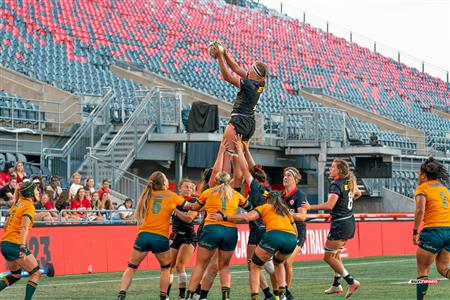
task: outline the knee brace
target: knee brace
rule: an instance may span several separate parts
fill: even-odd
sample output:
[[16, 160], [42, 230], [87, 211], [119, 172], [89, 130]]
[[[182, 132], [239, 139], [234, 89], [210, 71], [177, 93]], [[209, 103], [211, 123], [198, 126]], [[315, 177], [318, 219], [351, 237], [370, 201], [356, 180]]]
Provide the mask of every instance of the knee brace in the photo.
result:
[[31, 275], [39, 271], [40, 267], [39, 269], [39, 266], [37, 266], [30, 271], [28, 273]]
[[136, 269], [134, 270], [138, 269], [139, 265], [138, 263], [138, 265], [130, 263], [129, 261], [128, 263], [128, 267], [132, 269]]
[[277, 265], [284, 263], [284, 260], [280, 259], [278, 259], [278, 258], [274, 256], [273, 258], [273, 262], [276, 266]]
[[259, 258], [255, 253], [252, 258], [252, 262], [256, 265], [260, 267], [262, 267], [263, 266], [265, 262]]
[[11, 271], [11, 274], [14, 275], [20, 275], [22, 271], [23, 270], [19, 269], [17, 270]]
[[342, 248], [340, 249], [333, 249], [326, 247], [324, 247], [324, 251], [325, 253], [336, 254], [340, 252]]
[[274, 265], [273, 260], [271, 260], [267, 261], [264, 265], [264, 269], [265, 269], [267, 273], [272, 274], [273, 274], [275, 270], [274, 269]]
[[181, 283], [186, 283], [187, 281], [187, 273], [185, 272], [181, 273], [179, 273], [178, 276], [178, 281], [179, 285]]
[[166, 269], [170, 268], [171, 264], [172, 263], [167, 263], [169, 264], [161, 265], [160, 268], [162, 269]]

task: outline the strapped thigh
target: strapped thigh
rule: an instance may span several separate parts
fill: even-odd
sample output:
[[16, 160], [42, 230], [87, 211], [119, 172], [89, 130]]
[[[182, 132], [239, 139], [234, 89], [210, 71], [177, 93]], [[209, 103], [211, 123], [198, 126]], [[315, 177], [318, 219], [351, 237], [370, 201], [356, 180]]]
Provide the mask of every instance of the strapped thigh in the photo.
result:
[[129, 262], [128, 263], [128, 267], [132, 269], [138, 269], [139, 265], [140, 264], [133, 264]]
[[30, 271], [28, 273], [31, 275], [37, 272], [37, 270], [38, 272], [40, 268], [38, 267], [40, 266], [37, 266]]

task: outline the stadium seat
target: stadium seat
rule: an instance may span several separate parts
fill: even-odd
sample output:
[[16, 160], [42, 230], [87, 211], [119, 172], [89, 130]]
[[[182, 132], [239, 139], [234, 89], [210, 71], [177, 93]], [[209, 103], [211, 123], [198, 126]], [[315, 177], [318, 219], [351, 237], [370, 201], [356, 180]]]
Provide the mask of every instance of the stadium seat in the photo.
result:
[[[59, 6], [59, 1], [46, 0], [27, 3], [27, 9], [22, 8], [22, 1], [12, 0], [3, 8], [0, 26], [1, 39], [0, 64], [73, 93], [101, 95], [103, 87], [111, 86], [119, 99], [128, 99], [131, 104], [139, 84], [121, 78], [109, 70], [109, 66], [119, 60], [142, 65], [148, 70], [230, 102], [234, 100], [235, 88], [220, 79], [217, 63], [208, 58], [205, 50], [209, 41], [218, 39], [224, 42], [234, 56], [246, 68], [256, 59], [262, 59], [271, 67], [270, 93], [265, 93], [257, 110], [267, 116], [288, 107], [319, 107], [299, 95], [299, 90], [305, 87], [317, 88], [341, 100], [425, 132], [429, 146], [442, 148], [450, 139], [442, 134], [450, 131], [450, 122], [431, 112], [431, 106], [450, 107], [450, 86], [444, 81], [363, 47], [250, 1], [241, 1], [244, 5], [236, 7], [223, 1], [202, 0], [184, 1], [155, 1], [143, 6], [141, 1], [119, 0], [104, 6], [89, 0], [76, 1], [70, 0]], [[17, 126], [25, 126], [35, 119], [34, 112], [25, 110], [23, 101], [19, 99], [9, 105], [0, 101], [1, 118], [7, 118], [8, 108], [16, 108], [14, 112], [21, 121]], [[407, 149], [414, 142], [402, 139], [397, 135], [371, 128], [387, 138], [380, 139], [383, 144]], [[114, 122], [121, 119], [120, 106], [112, 110]], [[170, 10], [170, 19], [164, 12]], [[421, 118], [414, 117], [420, 112]]]

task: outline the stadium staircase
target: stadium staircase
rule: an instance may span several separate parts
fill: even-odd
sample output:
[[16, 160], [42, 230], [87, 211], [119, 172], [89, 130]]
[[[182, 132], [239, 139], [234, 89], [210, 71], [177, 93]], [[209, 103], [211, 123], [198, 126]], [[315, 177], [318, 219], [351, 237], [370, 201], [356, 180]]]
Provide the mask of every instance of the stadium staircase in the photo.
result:
[[[155, 108], [155, 101], [160, 100], [160, 89], [153, 88], [149, 91], [141, 99], [137, 99], [138, 105], [127, 121], [122, 126], [115, 126], [106, 132], [94, 147], [89, 149], [90, 159], [84, 161], [80, 167], [79, 171], [84, 179], [92, 173], [92, 157], [98, 158], [115, 167], [123, 170], [127, 170], [135, 160], [137, 154], [147, 141], [150, 133], [155, 130], [157, 118]], [[111, 180], [113, 185], [121, 176], [115, 172], [111, 172], [111, 176], [105, 176], [105, 179]]]
[[107, 89], [99, 105], [96, 106], [85, 120], [80, 125], [80, 126], [61, 148], [44, 148], [43, 151], [44, 164], [56, 175], [69, 180], [72, 173], [78, 171], [87, 153], [89, 147], [93, 147], [97, 141], [101, 139], [104, 134], [111, 125], [111, 114], [110, 110], [111, 104], [115, 97], [115, 92], [111, 89]]
[[[112, 189], [121, 186], [121, 190], [132, 190], [132, 186], [143, 181], [139, 178], [134, 178], [132, 174], [126, 171], [133, 163], [142, 147], [148, 142], [150, 132], [164, 132], [167, 128], [162, 127], [172, 125], [178, 129], [180, 124], [181, 104], [181, 96], [178, 91], [153, 88], [140, 95], [136, 93], [135, 100], [137, 106], [124, 123], [111, 123], [112, 111], [111, 106], [116, 98], [113, 89], [108, 90], [101, 102], [91, 113], [74, 134], [62, 148], [52, 148], [44, 149], [44, 154], [46, 165], [53, 173], [62, 177], [69, 181], [72, 173], [77, 172], [81, 174], [82, 178], [92, 177], [110, 180]], [[123, 179], [124, 175], [128, 181], [126, 185]]]

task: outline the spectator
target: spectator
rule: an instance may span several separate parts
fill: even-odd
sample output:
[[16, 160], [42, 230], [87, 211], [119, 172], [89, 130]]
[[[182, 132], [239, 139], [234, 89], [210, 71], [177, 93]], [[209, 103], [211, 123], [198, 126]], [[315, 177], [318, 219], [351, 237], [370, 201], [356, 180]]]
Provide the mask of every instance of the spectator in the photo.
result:
[[100, 200], [100, 204], [99, 208], [101, 212], [100, 212], [103, 216], [104, 218], [109, 219], [111, 215], [111, 212], [106, 210], [114, 210], [114, 206], [113, 206], [110, 198], [110, 194], [106, 192], [104, 192], [101, 197]]
[[38, 181], [40, 182], [37, 184], [37, 188], [38, 190], [40, 195], [42, 195], [45, 191], [46, 190], [45, 187], [44, 178], [43, 176], [39, 176]]
[[[70, 207], [73, 210], [81, 211], [85, 211], [91, 209], [91, 205], [90, 201], [86, 198], [84, 187], [80, 187], [76, 193], [75, 197], [72, 199]], [[72, 214], [77, 215], [81, 218], [83, 218], [87, 216], [85, 212], [75, 212]]]
[[76, 195], [80, 188], [84, 188], [82, 187], [84, 186], [80, 185], [81, 180], [81, 176], [79, 173], [76, 173], [72, 174], [72, 183], [69, 190], [70, 194], [70, 198], [73, 199]]
[[9, 207], [7, 208], [11, 207], [14, 202], [14, 194], [17, 184], [17, 182], [15, 176], [12, 176], [12, 177], [8, 183], [8, 184], [1, 188], [0, 189], [0, 208], [4, 206]]
[[95, 192], [94, 183], [94, 179], [92, 177], [88, 177], [85, 182], [85, 186], [84, 187], [88, 194], [88, 198], [91, 198], [93, 193]]
[[110, 194], [110, 190], [109, 188], [110, 184], [109, 180], [103, 180], [102, 185], [102, 186], [98, 191], [100, 200], [101, 198], [102, 200], [102, 194], [105, 192], [109, 194]]
[[[51, 199], [49, 193], [44, 192], [41, 197], [41, 201], [40, 201], [44, 208], [44, 209], [49, 210], [56, 210], [55, 205], [55, 204]], [[57, 219], [58, 217], [58, 213], [55, 211], [51, 212], [50, 213], [52, 217], [52, 218]]]
[[[39, 198], [35, 197], [36, 201], [35, 201], [34, 205], [36, 210], [34, 218], [35, 221], [38, 221], [53, 222], [53, 217], [51, 213], [46, 211], [39, 211], [42, 210], [46, 210], [45, 203], [47, 203], [49, 200], [48, 194], [44, 193], [39, 195], [40, 196]], [[40, 192], [36, 188], [35, 192], [35, 196]], [[57, 215], [56, 213], [56, 217], [57, 219]]]
[[91, 206], [92, 210], [96, 210], [95, 215], [97, 218], [95, 219], [99, 221], [104, 219], [103, 218], [103, 217], [99, 210], [100, 210], [101, 204], [98, 194], [96, 191], [92, 193], [91, 202]]
[[49, 193], [50, 199], [54, 202], [52, 203], [56, 203], [58, 200], [63, 191], [59, 183], [59, 178], [56, 176], [52, 176], [50, 180], [50, 185], [46, 187], [46, 191]]
[[[131, 198], [126, 198], [125, 200], [117, 209], [119, 212], [115, 213], [114, 212], [113, 219], [116, 220], [120, 220], [127, 221], [132, 220], [134, 219], [133, 212], [131, 211], [126, 211], [132, 209], [132, 206], [133, 202]], [[119, 211], [124, 211], [122, 212]]]
[[60, 195], [59, 199], [55, 202], [55, 206], [58, 211], [62, 214], [62, 219], [66, 221], [69, 220], [79, 220], [80, 218], [76, 215], [70, 212], [60, 212], [63, 210], [69, 210], [70, 208], [70, 194], [68, 190], [64, 190]]
[[15, 165], [14, 172], [12, 173], [16, 176], [17, 182], [17, 183], [21, 183], [27, 176], [27, 175], [24, 170], [24, 166], [23, 162], [19, 161], [17, 161]]
[[4, 170], [1, 172], [0, 173], [0, 187], [2, 187], [9, 183], [11, 179], [11, 175], [13, 175], [14, 169], [14, 167], [12, 163], [11, 162], [7, 162], [6, 161]]

